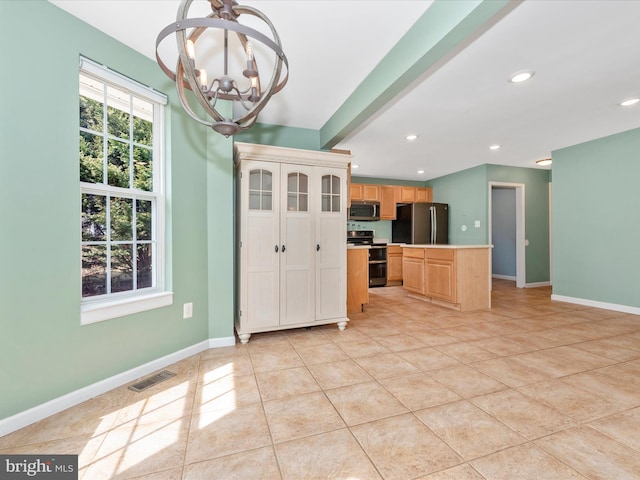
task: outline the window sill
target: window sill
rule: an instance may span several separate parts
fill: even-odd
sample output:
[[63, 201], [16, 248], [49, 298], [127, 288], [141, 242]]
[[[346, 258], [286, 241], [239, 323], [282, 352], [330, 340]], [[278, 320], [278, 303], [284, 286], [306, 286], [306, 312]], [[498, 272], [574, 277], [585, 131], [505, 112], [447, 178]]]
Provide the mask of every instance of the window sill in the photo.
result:
[[81, 325], [86, 325], [110, 319], [124, 316], [171, 305], [173, 302], [173, 292], [161, 292], [133, 298], [119, 299], [114, 301], [91, 304], [91, 303], [81, 305]]

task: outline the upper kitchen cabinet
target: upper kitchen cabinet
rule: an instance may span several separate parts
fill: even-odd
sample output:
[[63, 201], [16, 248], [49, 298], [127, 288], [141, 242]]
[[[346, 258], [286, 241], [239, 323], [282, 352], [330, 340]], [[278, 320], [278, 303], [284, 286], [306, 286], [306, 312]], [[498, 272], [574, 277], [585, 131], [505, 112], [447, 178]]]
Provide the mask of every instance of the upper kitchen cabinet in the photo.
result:
[[379, 185], [361, 184], [357, 184], [351, 183], [350, 188], [350, 196], [351, 200], [372, 201], [380, 201]]
[[398, 187], [394, 186], [389, 186], [385, 185], [380, 187], [380, 220], [396, 220], [396, 207], [398, 192]]
[[247, 343], [252, 333], [334, 323], [342, 330], [346, 325], [346, 266], [347, 166], [349, 158], [344, 155], [241, 143], [235, 143], [237, 189], [238, 307], [235, 324], [241, 343]]
[[417, 203], [432, 202], [432, 189], [427, 187], [428, 188], [416, 188], [416, 192], [415, 196], [416, 198], [415, 202]]

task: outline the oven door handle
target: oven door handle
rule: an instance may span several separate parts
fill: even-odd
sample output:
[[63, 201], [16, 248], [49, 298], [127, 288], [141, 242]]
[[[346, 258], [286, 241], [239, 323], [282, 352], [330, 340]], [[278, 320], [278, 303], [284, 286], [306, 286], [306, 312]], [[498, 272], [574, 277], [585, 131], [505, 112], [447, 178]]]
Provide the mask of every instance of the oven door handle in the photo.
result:
[[369, 260], [368, 264], [385, 264], [388, 262], [385, 260]]

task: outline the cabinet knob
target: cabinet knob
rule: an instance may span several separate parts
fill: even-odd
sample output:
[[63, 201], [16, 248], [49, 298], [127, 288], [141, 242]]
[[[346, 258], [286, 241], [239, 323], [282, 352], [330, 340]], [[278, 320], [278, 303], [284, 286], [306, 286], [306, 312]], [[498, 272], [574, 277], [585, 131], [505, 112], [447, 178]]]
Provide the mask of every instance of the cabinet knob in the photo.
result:
[[275, 253], [278, 253], [279, 249], [278, 250], [278, 245], [275, 245]]
[[318, 243], [316, 246], [316, 251], [319, 251], [320, 250], [320, 246]]
[[285, 245], [283, 244], [281, 250], [283, 254], [285, 251]]

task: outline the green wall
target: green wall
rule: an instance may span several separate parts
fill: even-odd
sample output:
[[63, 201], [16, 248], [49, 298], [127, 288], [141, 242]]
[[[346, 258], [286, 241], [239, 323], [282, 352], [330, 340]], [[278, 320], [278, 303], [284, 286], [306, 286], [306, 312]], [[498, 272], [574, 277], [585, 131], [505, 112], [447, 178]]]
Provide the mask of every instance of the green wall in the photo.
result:
[[553, 160], [553, 293], [558, 295], [632, 307], [640, 307], [640, 215], [638, 211], [640, 204], [640, 128], [552, 152]]
[[[0, 63], [6, 68], [0, 87], [0, 221], [3, 229], [0, 238], [0, 384], [0, 418], [4, 418], [210, 338], [233, 336], [233, 272], [232, 159], [230, 142], [219, 136], [211, 138], [206, 127], [198, 125], [184, 113], [175, 96], [175, 87], [153, 62], [47, 2], [1, 1], [0, 17], [7, 19], [29, 19], [29, 35], [19, 21], [7, 22], [0, 34]], [[84, 326], [80, 325], [80, 263], [78, 151], [78, 61], [81, 54], [167, 94], [171, 100], [166, 109], [167, 131], [167, 219], [170, 259], [168, 270], [175, 303], [171, 306]], [[194, 304], [194, 318], [182, 320], [182, 304], [190, 301]], [[217, 277], [225, 279], [209, 285], [209, 262], [217, 262]]]
[[[433, 201], [450, 204], [449, 233], [449, 243], [454, 244], [486, 244], [489, 238], [488, 221], [488, 204], [489, 182], [520, 183], [525, 184], [525, 233], [530, 245], [526, 249], [526, 283], [548, 282], [550, 278], [549, 257], [549, 212], [548, 189], [550, 174], [548, 170], [492, 165], [486, 164], [428, 181], [427, 185], [433, 187]], [[474, 227], [476, 219], [480, 221], [480, 228]], [[461, 230], [464, 224], [466, 231]]]

